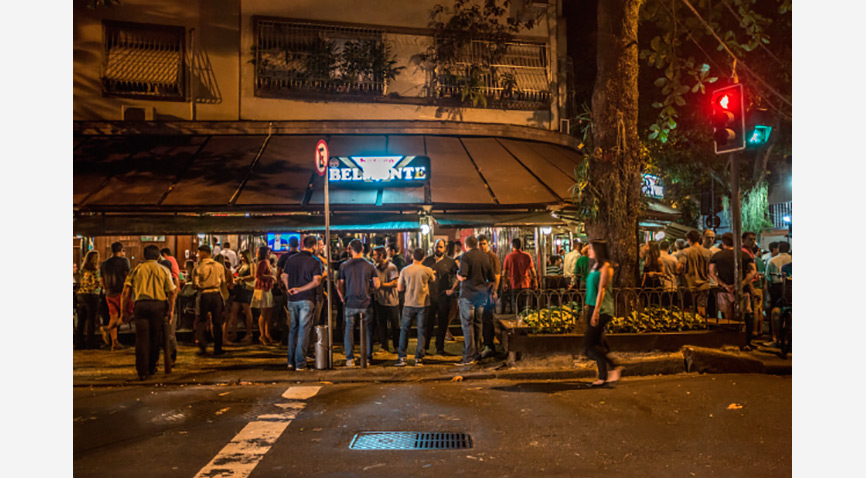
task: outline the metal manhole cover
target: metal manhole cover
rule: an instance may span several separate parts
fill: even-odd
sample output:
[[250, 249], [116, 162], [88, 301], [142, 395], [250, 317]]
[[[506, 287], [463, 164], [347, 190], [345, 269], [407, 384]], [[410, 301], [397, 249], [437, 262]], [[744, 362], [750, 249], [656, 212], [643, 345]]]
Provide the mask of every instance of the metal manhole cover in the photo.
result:
[[435, 450], [472, 448], [473, 444], [470, 435], [465, 433], [433, 432], [362, 432], [355, 435], [349, 447], [350, 449], [365, 450]]

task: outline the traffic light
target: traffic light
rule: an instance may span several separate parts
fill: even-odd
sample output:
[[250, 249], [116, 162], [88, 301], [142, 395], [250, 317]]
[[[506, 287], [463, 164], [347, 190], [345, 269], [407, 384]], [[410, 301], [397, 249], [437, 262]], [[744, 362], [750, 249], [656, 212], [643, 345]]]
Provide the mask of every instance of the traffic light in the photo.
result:
[[721, 154], [745, 149], [745, 114], [743, 89], [742, 84], [735, 84], [715, 90], [711, 95], [713, 135], [715, 154]]

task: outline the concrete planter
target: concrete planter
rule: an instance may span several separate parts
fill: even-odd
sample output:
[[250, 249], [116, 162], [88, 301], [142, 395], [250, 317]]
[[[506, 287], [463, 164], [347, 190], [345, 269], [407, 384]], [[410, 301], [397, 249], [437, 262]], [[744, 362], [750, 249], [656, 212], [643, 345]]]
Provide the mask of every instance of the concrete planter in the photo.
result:
[[[726, 345], [737, 346], [744, 342], [744, 332], [724, 329], [709, 329], [711, 330], [660, 333], [605, 334], [606, 339], [612, 351], [627, 352], [676, 351], [687, 345], [710, 348], [719, 348]], [[500, 329], [500, 340], [511, 361], [518, 360], [523, 356], [539, 356], [559, 354], [568, 354], [579, 355], [583, 353], [584, 334], [563, 334], [537, 335], [529, 333], [526, 329], [502, 327]]]

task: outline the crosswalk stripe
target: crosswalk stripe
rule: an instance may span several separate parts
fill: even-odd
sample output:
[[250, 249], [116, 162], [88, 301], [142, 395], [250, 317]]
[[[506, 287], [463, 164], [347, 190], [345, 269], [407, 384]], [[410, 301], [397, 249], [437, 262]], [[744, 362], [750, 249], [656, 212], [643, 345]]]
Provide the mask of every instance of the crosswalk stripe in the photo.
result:
[[256, 420], [248, 423], [209, 463], [196, 474], [194, 478], [244, 478], [248, 477], [267, 452], [306, 404], [302, 401], [313, 397], [320, 390], [321, 386], [294, 386], [288, 388], [281, 396], [291, 401], [274, 404], [283, 410], [282, 413], [266, 414], [258, 416]]

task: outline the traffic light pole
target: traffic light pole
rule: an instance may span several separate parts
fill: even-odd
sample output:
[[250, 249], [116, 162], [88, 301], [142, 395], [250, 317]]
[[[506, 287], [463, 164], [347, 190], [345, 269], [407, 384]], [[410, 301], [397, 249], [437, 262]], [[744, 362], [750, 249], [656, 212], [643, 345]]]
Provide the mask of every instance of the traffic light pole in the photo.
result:
[[[734, 320], [739, 321], [741, 312], [740, 308], [742, 295], [741, 253], [742, 249], [741, 238], [741, 214], [739, 184], [739, 164], [740, 156], [739, 152], [734, 152], [730, 154], [731, 164], [731, 215], [734, 244], [734, 297], [733, 314]], [[746, 337], [750, 336], [749, 330], [746, 330]]]

